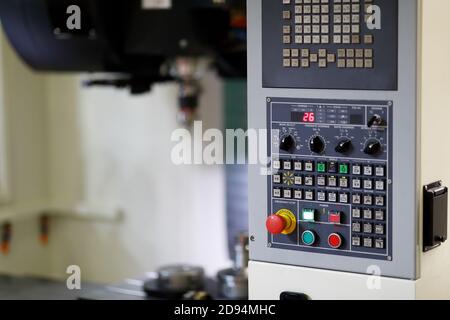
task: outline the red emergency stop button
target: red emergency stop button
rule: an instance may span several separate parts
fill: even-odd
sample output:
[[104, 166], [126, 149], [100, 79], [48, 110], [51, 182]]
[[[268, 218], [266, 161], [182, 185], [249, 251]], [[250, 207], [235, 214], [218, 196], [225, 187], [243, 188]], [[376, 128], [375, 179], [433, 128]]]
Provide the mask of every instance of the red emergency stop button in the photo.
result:
[[295, 215], [290, 211], [286, 209], [282, 209], [275, 214], [268, 217], [266, 221], [266, 227], [269, 232], [274, 235], [283, 234], [288, 235], [294, 232], [296, 228], [297, 222]]
[[335, 249], [339, 249], [342, 245], [342, 238], [339, 234], [335, 233], [332, 233], [328, 238], [328, 243], [331, 248]]

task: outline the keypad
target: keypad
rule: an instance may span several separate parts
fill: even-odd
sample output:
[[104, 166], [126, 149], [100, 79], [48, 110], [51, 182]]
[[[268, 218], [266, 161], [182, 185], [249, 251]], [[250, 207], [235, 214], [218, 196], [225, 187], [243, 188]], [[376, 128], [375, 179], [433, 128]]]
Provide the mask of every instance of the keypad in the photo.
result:
[[[282, 18], [283, 24], [280, 36], [283, 46], [282, 54], [283, 68], [309, 68], [316, 65], [320, 70], [332, 67], [351, 69], [373, 69], [375, 54], [373, 46], [375, 40], [374, 36], [364, 25], [367, 18], [367, 6], [373, 3], [373, 0], [278, 0], [283, 2]], [[334, 49], [329, 49], [332, 44]]]
[[370, 165], [362, 163], [355, 163], [331, 161], [318, 161], [314, 159], [301, 159], [283, 159], [271, 161], [274, 172], [272, 178], [273, 198], [324, 203], [336, 205], [350, 205], [349, 215], [351, 232], [351, 244], [352, 248], [379, 250], [385, 250], [387, 233], [386, 204], [387, 185], [386, 174], [386, 167], [382, 165]]

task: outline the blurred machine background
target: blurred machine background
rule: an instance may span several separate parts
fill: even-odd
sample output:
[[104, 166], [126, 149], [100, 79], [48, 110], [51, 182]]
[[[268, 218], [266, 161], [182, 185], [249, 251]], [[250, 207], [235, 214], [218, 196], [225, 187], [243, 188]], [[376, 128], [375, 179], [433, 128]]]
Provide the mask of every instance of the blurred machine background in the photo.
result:
[[[29, 275], [66, 280], [68, 266], [77, 265], [81, 267], [83, 281], [114, 283], [131, 276], [143, 274], [165, 265], [188, 263], [204, 267], [207, 275], [215, 276], [218, 271], [232, 265], [236, 236], [247, 228], [246, 166], [177, 166], [171, 162], [171, 134], [178, 128], [189, 128], [195, 119], [201, 120], [204, 128], [246, 128], [246, 46], [245, 2], [241, 1], [161, 1], [169, 7], [158, 7], [154, 1], [89, 1], [15, 0], [0, 2], [0, 18], [7, 36], [0, 39], [0, 216], [3, 255], [0, 255], [0, 273], [11, 275]], [[65, 9], [74, 4], [81, 8], [81, 29], [68, 29], [66, 22], [73, 12]]]

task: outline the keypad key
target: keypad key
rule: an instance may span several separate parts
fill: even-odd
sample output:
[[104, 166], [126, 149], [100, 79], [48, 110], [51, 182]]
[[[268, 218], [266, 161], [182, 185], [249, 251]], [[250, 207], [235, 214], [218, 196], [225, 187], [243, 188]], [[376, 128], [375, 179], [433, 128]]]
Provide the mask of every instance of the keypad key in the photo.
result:
[[360, 219], [361, 217], [361, 209], [357, 208], [353, 208], [352, 211], [352, 217], [355, 219]]
[[317, 176], [317, 185], [321, 187], [325, 187], [326, 185], [326, 177], [324, 176]]
[[325, 162], [318, 162], [317, 165], [317, 172], [320, 173], [326, 173], [327, 169], [327, 166]]
[[373, 199], [372, 195], [364, 195], [363, 200], [364, 205], [371, 206], [373, 205]]
[[372, 176], [373, 174], [373, 167], [368, 165], [366, 165], [365, 167], [364, 165], [363, 172], [365, 176]]
[[371, 220], [372, 220], [373, 216], [373, 213], [371, 209], [364, 209], [363, 213], [364, 219]]
[[352, 232], [357, 233], [361, 233], [361, 224], [357, 222], [353, 223], [352, 224]]
[[303, 169], [303, 162], [301, 161], [294, 161], [294, 170], [297, 171], [302, 171]]
[[278, 188], [274, 188], [273, 191], [273, 197], [277, 198], [281, 198], [281, 189]]
[[385, 171], [386, 171], [384, 166], [376, 166], [375, 171], [375, 175], [378, 177], [385, 177]]
[[314, 176], [305, 176], [304, 179], [304, 185], [307, 186], [314, 186]]
[[349, 181], [347, 177], [343, 177], [339, 178], [339, 187], [342, 188], [348, 188], [349, 186]]
[[314, 162], [310, 161], [306, 161], [304, 164], [304, 170], [307, 172], [314, 172]]
[[355, 175], [361, 175], [361, 166], [357, 164], [356, 164], [352, 166], [352, 174]]
[[379, 195], [375, 197], [375, 205], [379, 207], [384, 207], [385, 205], [385, 200], [384, 196], [379, 196]]
[[375, 234], [380, 235], [384, 235], [385, 231], [384, 225], [376, 225], [375, 228]]
[[326, 202], [326, 192], [322, 191], [318, 191], [317, 194], [317, 201]]
[[303, 185], [303, 177], [301, 176], [295, 176], [294, 180], [294, 184], [299, 186]]
[[329, 162], [328, 165], [328, 172], [331, 173], [337, 173], [337, 163], [335, 162]]
[[355, 204], [361, 204], [361, 199], [362, 199], [360, 194], [353, 194], [352, 197], [352, 203]]
[[304, 196], [305, 200], [312, 201], [316, 200], [315, 199], [315, 192], [311, 190], [307, 190], [306, 192], [305, 190], [305, 194]]
[[294, 198], [298, 200], [302, 200], [303, 198], [303, 194], [302, 190], [295, 190], [294, 193]]
[[379, 221], [384, 221], [385, 219], [385, 212], [382, 210], [376, 210], [375, 213], [375, 219]]
[[349, 165], [347, 164], [340, 164], [339, 167], [339, 173], [342, 174], [348, 174], [349, 172]]
[[353, 189], [361, 189], [361, 180], [359, 179], [353, 179], [352, 181], [352, 185]]
[[352, 246], [355, 247], [360, 247], [361, 245], [361, 238], [356, 236], [352, 237]]
[[329, 192], [328, 195], [328, 202], [332, 202], [333, 203], [337, 202], [337, 193], [335, 192]]
[[273, 183], [278, 184], [282, 183], [281, 182], [281, 175], [277, 174], [273, 175]]
[[367, 190], [372, 190], [373, 188], [373, 184], [372, 180], [368, 179], [365, 179], [363, 185], [364, 183], [364, 189]]
[[373, 230], [373, 228], [372, 224], [366, 223], [365, 225], [364, 223], [363, 229], [364, 233], [368, 234], [372, 234]]
[[385, 191], [385, 184], [384, 180], [377, 180], [375, 183], [375, 190], [380, 191]]
[[275, 160], [272, 162], [272, 166], [274, 170], [280, 170], [281, 168], [281, 162], [279, 160]]
[[287, 199], [291, 199], [292, 197], [292, 190], [290, 189], [284, 189], [283, 192], [283, 198]]
[[331, 187], [337, 187], [337, 180], [336, 176], [329, 176], [328, 179], [328, 186]]
[[372, 248], [373, 246], [373, 242], [372, 238], [364, 238], [364, 239], [363, 243], [364, 247], [368, 248]]
[[385, 243], [383, 239], [376, 239], [375, 242], [375, 248], [378, 249], [385, 249]]
[[286, 160], [284, 161], [283, 162], [283, 169], [286, 170], [292, 170], [292, 162], [290, 160]]
[[347, 193], [340, 193], [339, 196], [339, 202], [343, 204], [345, 204], [349, 203], [349, 194]]

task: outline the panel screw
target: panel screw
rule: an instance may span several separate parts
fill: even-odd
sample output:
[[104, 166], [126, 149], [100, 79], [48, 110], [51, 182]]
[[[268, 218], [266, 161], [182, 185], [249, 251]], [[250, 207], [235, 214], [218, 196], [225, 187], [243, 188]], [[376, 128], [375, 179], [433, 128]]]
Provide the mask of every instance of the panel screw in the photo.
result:
[[269, 248], [273, 247], [272, 246], [272, 243], [268, 243], [267, 246]]
[[254, 242], [255, 240], [255, 236], [252, 235], [250, 238], [250, 241]]
[[271, 98], [267, 98], [267, 102], [271, 102]]

